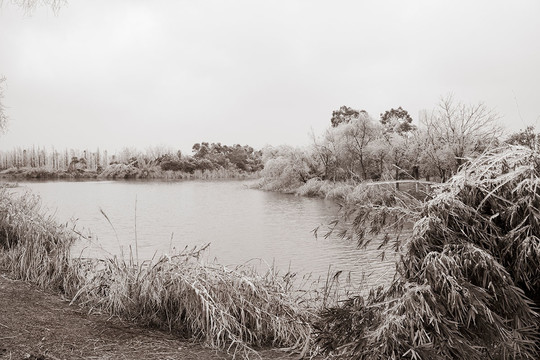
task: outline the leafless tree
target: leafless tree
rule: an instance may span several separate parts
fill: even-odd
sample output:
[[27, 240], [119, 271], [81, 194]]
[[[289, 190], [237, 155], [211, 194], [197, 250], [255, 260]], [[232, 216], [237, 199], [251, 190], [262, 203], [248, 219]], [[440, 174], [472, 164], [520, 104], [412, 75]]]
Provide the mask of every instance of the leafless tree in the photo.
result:
[[447, 165], [450, 171], [455, 171], [465, 162], [467, 158], [478, 154], [497, 143], [504, 132], [498, 123], [499, 117], [497, 113], [490, 109], [483, 103], [472, 105], [456, 101], [451, 94], [442, 98], [439, 104], [430, 114], [426, 113], [422, 114], [420, 121], [424, 127], [426, 146], [426, 155], [442, 169], [442, 163], [450, 161]]

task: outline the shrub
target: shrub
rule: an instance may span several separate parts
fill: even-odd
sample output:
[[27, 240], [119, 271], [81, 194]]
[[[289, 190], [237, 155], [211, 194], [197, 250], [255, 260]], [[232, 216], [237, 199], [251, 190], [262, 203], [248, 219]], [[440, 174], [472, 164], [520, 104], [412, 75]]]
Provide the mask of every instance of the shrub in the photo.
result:
[[117, 163], [118, 164], [111, 164], [105, 168], [103, 172], [98, 176], [106, 178], [126, 178], [124, 179], [132, 178], [136, 178], [139, 174], [139, 169], [132, 165], [121, 164]]
[[296, 192], [297, 195], [304, 196], [308, 196], [312, 197], [321, 196], [321, 187], [323, 186], [324, 182], [317, 178], [313, 178], [311, 179], [310, 179], [304, 184], [300, 187], [298, 189]]
[[161, 170], [166, 171], [182, 171], [185, 169], [184, 168], [183, 164], [179, 161], [169, 160], [167, 160], [162, 162], [161, 161], [160, 166]]

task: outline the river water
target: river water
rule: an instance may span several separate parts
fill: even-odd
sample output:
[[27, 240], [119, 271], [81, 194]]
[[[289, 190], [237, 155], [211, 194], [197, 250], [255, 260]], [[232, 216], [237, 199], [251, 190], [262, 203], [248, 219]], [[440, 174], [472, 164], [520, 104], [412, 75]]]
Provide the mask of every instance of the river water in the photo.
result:
[[[393, 271], [392, 261], [380, 262], [376, 249], [358, 249], [355, 243], [333, 236], [326, 239], [322, 236], [328, 228], [327, 224], [335, 218], [338, 208], [332, 201], [249, 189], [243, 181], [185, 181], [181, 182], [103, 181], [47, 181], [42, 182], [21, 182], [17, 192], [30, 191], [40, 196], [44, 208], [63, 224], [74, 219], [78, 231], [86, 236], [75, 246], [75, 253], [84, 257], [101, 257], [107, 254], [128, 256], [130, 252], [141, 260], [164, 254], [172, 254], [187, 247], [200, 246], [210, 243], [205, 257], [225, 265], [237, 265], [249, 262], [263, 268], [272, 264], [283, 272], [290, 271], [303, 275], [310, 273], [315, 277], [325, 277], [330, 272], [342, 271], [357, 280], [368, 276], [369, 283], [376, 284], [388, 281]], [[315, 238], [313, 230], [320, 225], [319, 236]]]

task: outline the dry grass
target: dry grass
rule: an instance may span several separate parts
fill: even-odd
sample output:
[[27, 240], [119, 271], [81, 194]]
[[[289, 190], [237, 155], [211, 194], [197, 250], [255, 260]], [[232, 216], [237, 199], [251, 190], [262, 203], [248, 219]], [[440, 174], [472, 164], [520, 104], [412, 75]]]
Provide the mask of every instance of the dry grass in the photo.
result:
[[40, 203], [37, 197], [29, 195], [17, 197], [12, 195], [5, 189], [0, 189], [0, 249], [4, 249], [0, 253], [0, 260], [12, 273], [16, 274], [18, 278], [35, 282], [43, 286], [49, 286], [63, 290], [65, 277], [71, 263], [70, 254], [70, 247], [77, 238], [65, 227], [59, 226], [49, 217], [42, 215], [39, 209]]
[[314, 315], [298, 306], [289, 292], [289, 286], [284, 279], [271, 273], [261, 276], [249, 267], [229, 268], [215, 264], [203, 264], [198, 257], [199, 251], [187, 251], [172, 257], [164, 257], [155, 262], [144, 264], [138, 267], [115, 259], [111, 259], [88, 263], [77, 267], [78, 271], [72, 273], [70, 283], [77, 284], [77, 290], [73, 297], [73, 301], [150, 326], [156, 326], [202, 340], [213, 347], [248, 356], [255, 353], [254, 348], [265, 346], [300, 348], [310, 341], [310, 320]]

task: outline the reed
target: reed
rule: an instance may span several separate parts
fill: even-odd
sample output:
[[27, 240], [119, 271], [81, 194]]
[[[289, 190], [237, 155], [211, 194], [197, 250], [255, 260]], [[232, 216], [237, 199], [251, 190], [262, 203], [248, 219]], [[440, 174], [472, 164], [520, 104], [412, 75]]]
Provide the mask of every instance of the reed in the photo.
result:
[[287, 291], [287, 285], [282, 279], [271, 272], [261, 275], [246, 267], [229, 268], [216, 264], [203, 264], [198, 257], [198, 252], [188, 251], [172, 257], [165, 257], [139, 267], [114, 259], [102, 260], [96, 266], [81, 272], [72, 273], [79, 288], [72, 300], [145, 325], [162, 327], [201, 340], [216, 348], [227, 349], [232, 353], [247, 357], [256, 354], [255, 348], [260, 346], [301, 347], [310, 341], [310, 318], [314, 315], [299, 307]]
[[40, 285], [62, 290], [65, 286], [64, 279], [71, 265], [70, 248], [76, 238], [66, 226], [59, 226], [53, 219], [42, 214], [39, 199], [35, 196], [29, 195], [15, 196], [10, 193], [8, 189], [0, 188], [0, 246], [3, 250], [0, 254], [1, 264], [20, 279], [34, 282]]

